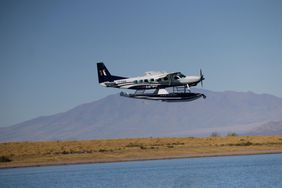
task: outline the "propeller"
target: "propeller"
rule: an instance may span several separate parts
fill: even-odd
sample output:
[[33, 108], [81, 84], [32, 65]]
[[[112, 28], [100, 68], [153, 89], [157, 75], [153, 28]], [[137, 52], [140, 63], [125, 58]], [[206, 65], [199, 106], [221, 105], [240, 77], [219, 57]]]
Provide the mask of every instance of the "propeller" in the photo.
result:
[[200, 77], [201, 87], [203, 87], [203, 80], [205, 80], [204, 76], [201, 69], [200, 70]]

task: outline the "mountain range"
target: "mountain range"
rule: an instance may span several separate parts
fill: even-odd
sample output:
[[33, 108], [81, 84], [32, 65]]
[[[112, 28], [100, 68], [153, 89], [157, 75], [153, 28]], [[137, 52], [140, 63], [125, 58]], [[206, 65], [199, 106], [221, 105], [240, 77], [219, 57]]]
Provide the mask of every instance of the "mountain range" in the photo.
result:
[[282, 98], [267, 94], [256, 94], [252, 92], [237, 92], [231, 91], [217, 92], [206, 90], [195, 90], [204, 94], [208, 97], [205, 99], [201, 99], [191, 102], [171, 103], [133, 99], [121, 97], [117, 94], [111, 95], [96, 101], [80, 105], [65, 112], [47, 116], [40, 117], [11, 126], [0, 128], [0, 142], [17, 141], [58, 140], [75, 140], [125, 138], [140, 137], [165, 137], [200, 136], [207, 136], [214, 132], [223, 135], [232, 132], [242, 135], [282, 135]]

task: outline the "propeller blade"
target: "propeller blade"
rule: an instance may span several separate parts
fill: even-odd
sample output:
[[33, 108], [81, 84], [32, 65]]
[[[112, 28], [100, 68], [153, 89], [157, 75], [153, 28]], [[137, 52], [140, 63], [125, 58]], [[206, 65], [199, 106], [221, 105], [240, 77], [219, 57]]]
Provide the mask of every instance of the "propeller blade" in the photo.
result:
[[201, 80], [200, 78], [201, 83], [201, 87], [203, 87], [203, 80], [205, 79], [201, 69], [200, 70], [200, 76]]

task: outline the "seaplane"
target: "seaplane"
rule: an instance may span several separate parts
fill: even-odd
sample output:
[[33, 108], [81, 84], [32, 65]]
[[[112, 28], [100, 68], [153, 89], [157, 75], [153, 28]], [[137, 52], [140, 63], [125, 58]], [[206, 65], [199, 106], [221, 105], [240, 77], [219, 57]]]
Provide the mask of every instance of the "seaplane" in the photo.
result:
[[[120, 96], [132, 98], [137, 99], [156, 100], [166, 102], [187, 102], [195, 100], [201, 98], [201, 97], [205, 99], [207, 97], [201, 93], [195, 93], [191, 92], [191, 87], [196, 86], [199, 82], [203, 86], [204, 75], [202, 73], [202, 69], [199, 76], [186, 76], [180, 72], [158, 72], [152, 71], [146, 72], [144, 76], [132, 77], [125, 77], [112, 75], [108, 70], [103, 62], [98, 62], [97, 65], [98, 76], [98, 80], [100, 85], [106, 87], [135, 90], [135, 92], [130, 94], [124, 91], [120, 92]], [[152, 92], [146, 92], [154, 90]]]

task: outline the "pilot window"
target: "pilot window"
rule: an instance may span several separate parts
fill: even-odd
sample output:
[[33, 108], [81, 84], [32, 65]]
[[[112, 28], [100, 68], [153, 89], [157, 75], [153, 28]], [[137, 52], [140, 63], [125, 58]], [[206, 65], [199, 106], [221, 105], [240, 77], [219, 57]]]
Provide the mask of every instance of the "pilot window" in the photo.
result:
[[158, 78], [157, 81], [160, 82], [161, 80], [161, 78]]
[[179, 76], [181, 78], [187, 77], [186, 76], [180, 73]]
[[168, 80], [168, 77], [164, 77], [164, 80]]

